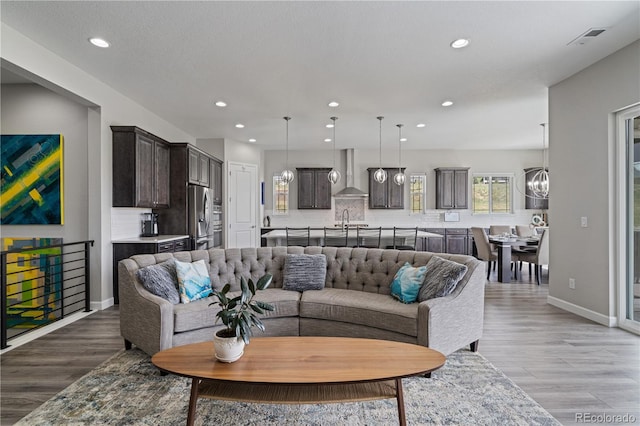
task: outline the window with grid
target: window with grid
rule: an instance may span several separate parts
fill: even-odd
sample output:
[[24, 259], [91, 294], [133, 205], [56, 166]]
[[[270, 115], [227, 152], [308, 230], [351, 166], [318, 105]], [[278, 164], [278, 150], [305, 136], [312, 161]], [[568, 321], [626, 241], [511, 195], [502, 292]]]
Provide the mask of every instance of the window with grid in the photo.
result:
[[421, 214], [425, 212], [426, 186], [426, 174], [410, 174], [410, 212], [412, 214]]
[[280, 175], [275, 175], [273, 178], [273, 215], [284, 215], [288, 214], [289, 200], [289, 184], [283, 180]]
[[473, 213], [478, 214], [504, 214], [513, 213], [513, 176], [508, 174], [474, 174], [472, 182], [473, 206]]

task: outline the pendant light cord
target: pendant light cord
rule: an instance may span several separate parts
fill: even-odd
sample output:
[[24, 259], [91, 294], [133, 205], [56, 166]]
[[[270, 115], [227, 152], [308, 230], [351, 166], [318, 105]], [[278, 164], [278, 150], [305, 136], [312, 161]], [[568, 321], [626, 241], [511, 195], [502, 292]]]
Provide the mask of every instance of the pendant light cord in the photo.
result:
[[336, 160], [335, 152], [336, 150], [336, 141], [335, 136], [336, 132], [335, 127], [335, 123], [337, 119], [337, 117], [331, 117], [331, 119], [333, 122], [333, 170], [335, 170]]
[[286, 121], [286, 170], [289, 170], [288, 155], [289, 135], [288, 125], [289, 121], [292, 118], [288, 117], [283, 117]]
[[398, 124], [399, 132], [399, 162], [398, 173], [402, 173], [401, 170], [401, 162], [402, 164], [401, 157], [401, 142], [402, 138], [401, 133], [402, 124]]
[[382, 138], [381, 134], [382, 130], [381, 131], [382, 125], [382, 119], [385, 117], [380, 116], [376, 118], [378, 119], [380, 124], [379, 125], [379, 168], [382, 169], [382, 160], [381, 162], [382, 157], [381, 150], [382, 142]]

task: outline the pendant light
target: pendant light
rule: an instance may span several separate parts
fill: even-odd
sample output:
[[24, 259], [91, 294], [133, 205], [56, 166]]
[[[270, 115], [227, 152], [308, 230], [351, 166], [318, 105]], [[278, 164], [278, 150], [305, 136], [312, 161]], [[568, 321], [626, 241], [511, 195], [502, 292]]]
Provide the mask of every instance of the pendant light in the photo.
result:
[[335, 154], [336, 149], [336, 145], [335, 130], [336, 132], [335, 123], [338, 117], [332, 117], [330, 118], [333, 122], [333, 166], [332, 170], [328, 174], [328, 180], [333, 184], [338, 183], [341, 177], [340, 173], [336, 169], [336, 152]]
[[289, 121], [292, 117], [283, 117], [284, 120], [286, 120], [286, 157], [285, 170], [281, 173], [281, 177], [284, 182], [288, 184], [294, 180], [294, 174], [289, 168], [288, 156], [289, 136]]
[[535, 197], [542, 198], [547, 198], [549, 194], [549, 175], [547, 169], [547, 153], [545, 140], [546, 136], [546, 123], [541, 124], [543, 131], [543, 163], [542, 168], [535, 173], [532, 177], [528, 184]]
[[397, 124], [396, 126], [398, 127], [399, 131], [399, 140], [398, 144], [399, 150], [399, 162], [398, 171], [399, 172], [394, 175], [394, 180], [395, 184], [400, 186], [404, 184], [406, 179], [405, 175], [402, 171], [401, 166], [402, 162], [401, 157], [401, 142], [402, 140], [401, 129], [403, 126], [403, 124]]
[[386, 171], [382, 167], [382, 156], [381, 152], [382, 140], [382, 120], [385, 118], [382, 116], [378, 116], [377, 118], [380, 124], [379, 135], [379, 169], [374, 172], [374, 180], [379, 183], [383, 183], [387, 180], [387, 175]]

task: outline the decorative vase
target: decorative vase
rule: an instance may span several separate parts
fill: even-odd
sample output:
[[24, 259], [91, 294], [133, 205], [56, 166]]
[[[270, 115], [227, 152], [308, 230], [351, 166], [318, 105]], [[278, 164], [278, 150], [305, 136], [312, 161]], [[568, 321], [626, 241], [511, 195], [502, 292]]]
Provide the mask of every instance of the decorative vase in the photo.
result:
[[221, 330], [215, 333], [213, 341], [214, 343], [215, 357], [220, 361], [230, 363], [236, 361], [243, 355], [244, 351], [245, 343], [242, 338], [234, 336], [230, 337], [219, 336], [218, 333], [227, 331], [225, 330]]

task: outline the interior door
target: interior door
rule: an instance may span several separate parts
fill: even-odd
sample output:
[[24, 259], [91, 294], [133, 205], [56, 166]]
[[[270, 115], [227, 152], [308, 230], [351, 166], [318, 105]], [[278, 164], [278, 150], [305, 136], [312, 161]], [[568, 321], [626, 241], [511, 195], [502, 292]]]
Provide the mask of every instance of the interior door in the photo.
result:
[[258, 201], [257, 194], [258, 187], [257, 172], [257, 165], [249, 164], [234, 163], [230, 162], [229, 165], [228, 200], [229, 212], [227, 248], [234, 248], [257, 247], [257, 206]]

